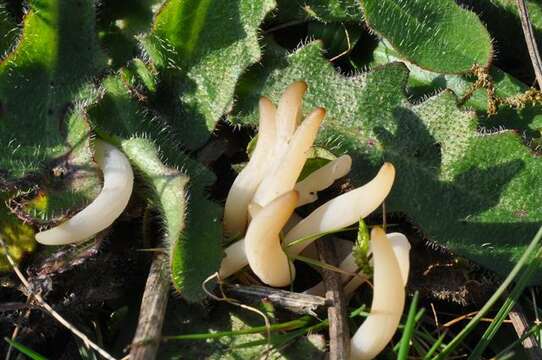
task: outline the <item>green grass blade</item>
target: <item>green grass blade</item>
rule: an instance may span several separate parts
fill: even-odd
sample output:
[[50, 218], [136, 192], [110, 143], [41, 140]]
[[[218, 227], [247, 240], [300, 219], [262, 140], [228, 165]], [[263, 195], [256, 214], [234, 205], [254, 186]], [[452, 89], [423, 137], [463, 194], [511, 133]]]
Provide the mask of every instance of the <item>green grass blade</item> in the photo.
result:
[[538, 247], [542, 236], [542, 227], [540, 227], [538, 231], [519, 260], [510, 273], [499, 287], [486, 303], [461, 331], [434, 359], [437, 360], [443, 360], [462, 342], [469, 333], [471, 333], [481, 320], [493, 306], [531, 258], [532, 255]]
[[[166, 336], [162, 338], [164, 341], [175, 340], [201, 340], [214, 339], [229, 336], [236, 336], [249, 334], [262, 333], [266, 332], [268, 330], [266, 326], [258, 326], [245, 329], [233, 331], [228, 331], [209, 333], [190, 334], [182, 335]], [[295, 320], [277, 324], [274, 324], [269, 327], [269, 331], [290, 330], [298, 329], [308, 325], [312, 321], [312, 317], [308, 316], [303, 317]]]
[[4, 338], [4, 340], [8, 343], [14, 348], [31, 359], [34, 360], [47, 360], [47, 358], [42, 355], [19, 343], [13, 340], [7, 339], [9, 338]]
[[346, 227], [348, 228], [343, 228], [319, 233], [306, 236], [288, 243], [288, 244], [284, 246], [285, 249], [308, 241], [311, 242], [316, 240], [324, 236], [337, 233], [349, 231], [358, 229], [355, 227]]
[[291, 259], [298, 260], [306, 263], [310, 265], [331, 271], [333, 271], [344, 275], [351, 276], [360, 276], [356, 273], [353, 273], [343, 270], [340, 268], [320, 261], [307, 257], [299, 255], [294, 255], [296, 256], [290, 256]]
[[473, 350], [468, 359], [473, 360], [480, 358], [484, 351], [498, 331], [512, 309], [523, 292], [534, 272], [537, 265], [537, 260], [542, 253], [542, 247], [538, 251], [526, 267], [515, 286], [502, 305], [494, 319], [484, 333], [481, 339]]
[[416, 291], [413, 297], [410, 305], [404, 330], [401, 338], [399, 352], [397, 358], [399, 360], [405, 360], [407, 359], [410, 347], [410, 341], [412, 337], [416, 323], [415, 319], [417, 310], [416, 311], [419, 298], [419, 293], [420, 292]]
[[542, 324], [536, 324], [527, 331], [524, 334], [509, 345], [499, 353], [495, 356], [495, 359], [502, 359], [506, 357], [510, 352], [513, 348], [521, 343], [528, 337], [534, 334], [542, 329]]
[[440, 348], [443, 343], [445, 336], [446, 338], [447, 333], [445, 332], [442, 334], [441, 334], [439, 338], [433, 344], [424, 357], [424, 360], [426, 360], [430, 359], [433, 354]]

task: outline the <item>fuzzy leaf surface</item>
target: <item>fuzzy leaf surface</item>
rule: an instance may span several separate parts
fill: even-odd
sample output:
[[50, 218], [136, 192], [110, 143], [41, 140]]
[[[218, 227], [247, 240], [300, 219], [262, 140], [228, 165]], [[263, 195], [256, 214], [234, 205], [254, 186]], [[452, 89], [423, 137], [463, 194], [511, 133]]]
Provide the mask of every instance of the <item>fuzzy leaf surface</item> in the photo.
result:
[[415, 1], [405, 0], [361, 0], [365, 20], [370, 27], [389, 41], [395, 49], [407, 59], [423, 68], [442, 73], [462, 73], [467, 72], [476, 64], [485, 67], [489, 65], [493, 54], [490, 35], [475, 13], [462, 8], [456, 4], [454, 0], [419, 0]]
[[358, 0], [278, 0], [278, 12], [276, 20], [279, 24], [302, 19], [315, 19], [323, 23], [346, 22], [361, 23], [362, 19], [362, 13]]
[[[447, 88], [451, 90], [459, 97], [464, 96], [472, 87], [476, 80], [473, 76], [452, 74], [441, 74], [425, 70], [403, 59], [392, 49], [381, 42], [373, 53], [374, 63], [380, 65], [398, 61], [402, 61], [409, 68], [408, 91], [410, 96], [421, 98]], [[490, 129], [501, 127], [512, 129], [519, 129], [534, 132], [542, 127], [542, 106], [530, 104], [516, 109], [505, 106], [501, 106], [495, 115], [488, 117], [487, 94], [486, 89], [478, 89], [464, 105], [476, 111], [480, 118], [480, 125]], [[507, 73], [492, 65], [490, 73], [495, 86], [495, 96], [505, 98], [516, 96], [528, 90], [528, 86]]]
[[[464, 7], [472, 10], [476, 12], [489, 31], [493, 39], [493, 44], [495, 48], [495, 64], [506, 69], [515, 76], [523, 79], [531, 77], [535, 77], [525, 41], [516, 1], [502, 0], [461, 0], [457, 2]], [[525, 0], [537, 44], [542, 44], [542, 2], [535, 0]]]
[[209, 0], [169, 0], [162, 7], [155, 19], [151, 33], [142, 38], [142, 44], [146, 52], [160, 72], [162, 99], [165, 92], [167, 98], [176, 99], [171, 103], [158, 105], [161, 109], [170, 108], [170, 123], [180, 143], [189, 148], [195, 148], [206, 142], [218, 119], [231, 109], [234, 89], [238, 79], [248, 66], [258, 61], [261, 55], [258, 39], [258, 28], [264, 17], [274, 6], [273, 0], [242, 0], [213, 2]]
[[[98, 179], [90, 147], [90, 129], [83, 113], [85, 84], [101, 69], [102, 59], [94, 34], [95, 6], [94, 1], [35, 0], [30, 2], [30, 9], [24, 19], [22, 34], [17, 45], [0, 63], [0, 146], [3, 150], [0, 160], [1, 178], [8, 185], [16, 183], [15, 187], [25, 193], [26, 199], [16, 200], [16, 211], [24, 212], [30, 221], [36, 218], [43, 221], [65, 214], [68, 210], [80, 207], [96, 194]], [[25, 201], [36, 195], [35, 188], [30, 191], [23, 180], [38, 184], [39, 194], [47, 200], [45, 208], [35, 209]]]
[[352, 182], [358, 186], [372, 178], [383, 161], [391, 161], [397, 169], [396, 181], [387, 202], [388, 211], [403, 214], [422, 231], [428, 239], [501, 274], [506, 274], [521, 254], [542, 221], [542, 211], [537, 204], [542, 192], [539, 176], [542, 170], [542, 160], [532, 155], [515, 132], [506, 131], [490, 134], [477, 133], [477, 120], [474, 113], [459, 110], [453, 92], [446, 91], [415, 105], [408, 101], [404, 91], [408, 76], [408, 69], [402, 63], [392, 63], [354, 77], [346, 78], [336, 72], [322, 56], [319, 43], [312, 43], [289, 55], [270, 45], [269, 51], [275, 52], [264, 65], [246, 76], [253, 86], [244, 93], [246, 85], [239, 87], [240, 98], [244, 99], [231, 121], [255, 125], [257, 97], [261, 94], [277, 101], [282, 91], [293, 81], [302, 79], [308, 82], [309, 88], [304, 101], [305, 112], [319, 105], [328, 110], [319, 138], [320, 143], [335, 149], [335, 153], [344, 152], [353, 156]]
[[[36, 246], [36, 242], [34, 239], [34, 231], [31, 226], [23, 223], [12, 214], [8, 210], [5, 206], [0, 206], [0, 236], [5, 243], [9, 253], [13, 260], [17, 263], [22, 259], [25, 254], [33, 252]], [[0, 246], [0, 272], [12, 270], [11, 266], [5, 256], [5, 249]], [[0, 196], [0, 201], [5, 201], [8, 195]]]
[[97, 24], [100, 42], [106, 53], [112, 67], [117, 68], [125, 65], [134, 57], [139, 55], [139, 44], [137, 39], [137, 35], [149, 31], [153, 20], [154, 9], [160, 4], [160, 0], [134, 0], [129, 2], [112, 0], [98, 1], [98, 13]]
[[18, 34], [17, 26], [14, 20], [7, 10], [4, 1], [0, 1], [0, 59], [2, 59], [4, 55], [14, 44], [14, 42]]

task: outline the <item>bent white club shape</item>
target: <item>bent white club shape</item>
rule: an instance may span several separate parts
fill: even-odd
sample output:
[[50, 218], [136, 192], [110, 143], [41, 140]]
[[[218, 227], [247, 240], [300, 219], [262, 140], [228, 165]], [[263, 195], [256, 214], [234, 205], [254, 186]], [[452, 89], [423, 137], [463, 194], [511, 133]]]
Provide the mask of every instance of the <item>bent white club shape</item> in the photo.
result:
[[295, 268], [286, 255], [282, 248], [279, 235], [281, 230], [284, 226], [292, 214], [297, 203], [299, 195], [295, 191], [291, 191], [274, 200], [268, 205], [262, 208], [254, 217], [248, 227], [244, 242], [245, 251], [248, 262], [253, 272], [265, 283], [271, 286], [280, 287], [288, 285], [295, 274]]
[[344, 155], [330, 162], [318, 169], [296, 184], [295, 189], [299, 193], [300, 197], [297, 207], [316, 201], [318, 199], [317, 192], [325, 189], [332, 185], [336, 180], [348, 174], [351, 168], [352, 160], [349, 155]]
[[96, 198], [84, 209], [65, 222], [51, 229], [37, 233], [35, 237], [38, 242], [45, 245], [62, 245], [84, 241], [108, 227], [118, 218], [128, 204], [132, 191], [134, 178], [132, 169], [126, 156], [117, 148], [101, 140], [95, 140], [95, 159], [103, 174], [104, 181], [102, 190]]
[[253, 201], [261, 206], [265, 206], [273, 200], [289, 191], [293, 190], [307, 158], [308, 153], [316, 137], [321, 123], [325, 116], [326, 111], [322, 108], [318, 108], [311, 112], [297, 129], [289, 144], [286, 152], [282, 158], [279, 166], [268, 174], [260, 184], [254, 196]]
[[376, 226], [371, 232], [371, 240], [373, 252], [374, 270], [374, 276], [373, 297], [370, 314], [352, 337], [350, 360], [358, 360], [373, 359], [382, 351], [392, 338], [399, 324], [405, 302], [405, 291], [401, 271], [392, 247], [384, 231]]
[[[371, 213], [382, 203], [389, 193], [392, 187], [395, 176], [395, 167], [390, 163], [385, 163], [381, 168], [376, 176], [368, 183], [358, 188], [332, 199], [315, 210], [285, 235], [285, 244], [290, 244], [296, 240], [321, 233], [344, 228], [354, 224]], [[288, 255], [297, 255], [314, 240], [307, 240], [286, 248]]]
[[276, 133], [275, 122], [275, 115], [276, 111], [275, 107], [269, 99], [262, 97], [259, 103], [260, 118], [258, 138], [255, 149], [248, 163], [242, 171], [237, 176], [228, 194], [225, 205], [224, 214], [224, 230], [227, 235], [232, 236], [240, 236], [244, 235], [248, 220], [248, 206], [265, 174], [269, 171], [269, 167], [271, 163], [272, 151], [275, 144]]

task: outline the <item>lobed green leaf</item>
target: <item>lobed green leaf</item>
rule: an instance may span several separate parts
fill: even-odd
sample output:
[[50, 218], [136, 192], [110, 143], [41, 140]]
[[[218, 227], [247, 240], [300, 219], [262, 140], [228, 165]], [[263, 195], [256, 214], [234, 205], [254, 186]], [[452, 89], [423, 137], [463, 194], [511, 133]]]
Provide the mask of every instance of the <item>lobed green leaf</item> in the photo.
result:
[[[397, 53], [382, 41], [373, 52], [374, 63], [380, 65], [398, 61], [402, 62], [409, 68], [409, 75], [407, 91], [409, 95], [419, 99], [439, 91], [450, 89], [460, 98], [467, 94], [477, 80], [471, 75], [442, 74], [425, 70], [399, 57]], [[486, 89], [481, 88], [475, 91], [471, 97], [463, 105], [476, 111], [480, 119], [480, 125], [492, 129], [500, 127], [525, 130], [534, 133], [542, 127], [542, 106], [538, 105], [528, 104], [521, 108], [512, 108], [502, 105], [496, 115], [488, 116], [488, 99]], [[506, 98], [516, 96], [528, 90], [528, 86], [507, 73], [492, 65], [490, 73], [495, 89], [495, 97]]]
[[423, 68], [442, 73], [464, 73], [469, 71], [473, 65], [488, 67], [491, 61], [493, 52], [490, 35], [475, 13], [462, 8], [456, 4], [454, 0], [419, 0], [415, 1], [403, 0], [361, 0], [365, 20], [370, 27], [389, 41], [396, 50], [404, 57]]

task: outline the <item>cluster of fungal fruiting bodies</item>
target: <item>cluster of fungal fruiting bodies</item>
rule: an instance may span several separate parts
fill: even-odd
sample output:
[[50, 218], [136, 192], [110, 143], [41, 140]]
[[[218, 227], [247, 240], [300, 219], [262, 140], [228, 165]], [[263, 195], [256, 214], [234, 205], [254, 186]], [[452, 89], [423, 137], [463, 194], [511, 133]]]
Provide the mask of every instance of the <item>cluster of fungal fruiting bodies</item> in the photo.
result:
[[[220, 278], [226, 278], [248, 265], [261, 281], [271, 286], [282, 287], [290, 284], [295, 277], [295, 268], [290, 258], [301, 253], [319, 234], [337, 230], [353, 225], [379, 207], [390, 191], [394, 181], [395, 170], [392, 164], [385, 163], [374, 178], [365, 185], [341, 195], [323, 204], [302, 220], [295, 213], [296, 208], [317, 200], [317, 192], [328, 187], [337, 179], [344, 176], [350, 171], [351, 159], [348, 155], [341, 156], [297, 182], [325, 115], [325, 110], [321, 108], [314, 109], [302, 122], [302, 99], [307, 87], [302, 81], [291, 84], [285, 91], [276, 108], [268, 98], [262, 97], [259, 104], [260, 118], [258, 141], [249, 162], [236, 178], [226, 200], [224, 216], [224, 228], [226, 235], [243, 238], [227, 247], [219, 272]], [[372, 359], [383, 350], [397, 329], [405, 303], [405, 285], [408, 277], [410, 244], [404, 235], [397, 233], [387, 234], [379, 227], [374, 227], [371, 232], [370, 250], [374, 269], [373, 299], [370, 314], [351, 339], [351, 359]], [[344, 270], [351, 273], [359, 271], [350, 253], [339, 266]], [[347, 291], [351, 292], [362, 283], [356, 278], [345, 276], [343, 280]], [[311, 290], [318, 293], [318, 286]]]
[[[323, 204], [302, 220], [295, 213], [296, 208], [317, 200], [317, 192], [330, 186], [335, 180], [344, 176], [350, 171], [351, 159], [348, 155], [341, 156], [307, 176], [304, 180], [297, 182], [325, 115], [325, 109], [317, 108], [302, 121], [302, 98], [307, 88], [305, 82], [295, 82], [287, 88], [276, 107], [266, 97], [259, 100], [260, 124], [257, 145], [247, 166], [239, 173], [227, 197], [224, 216], [224, 228], [227, 235], [244, 237], [228, 247], [219, 271], [220, 278], [226, 278], [248, 265], [259, 278], [268, 285], [280, 287], [290, 284], [295, 276], [295, 268], [289, 258], [301, 253], [319, 234], [338, 230], [352, 225], [379, 207], [390, 191], [394, 181], [395, 170], [392, 164], [385, 163], [374, 178], [365, 185], [341, 195]], [[371, 359], [381, 352], [392, 337], [399, 323], [405, 302], [405, 285], [408, 277], [410, 244], [404, 235], [398, 233], [386, 234], [379, 226], [371, 230], [370, 250], [374, 269], [373, 299], [370, 314], [354, 335], [351, 342], [351, 359]], [[127, 157], [114, 146], [100, 140], [95, 140], [95, 159], [103, 173], [104, 183], [100, 193], [92, 203], [64, 223], [36, 235], [36, 241], [46, 245], [62, 245], [84, 241], [111, 225], [127, 206], [133, 187], [133, 172]], [[348, 273], [359, 271], [351, 253], [342, 262], [340, 267]], [[343, 276], [346, 292], [353, 292], [361, 283], [358, 277]], [[322, 286], [316, 286], [307, 292], [317, 293]], [[281, 242], [281, 232], [285, 233]]]

